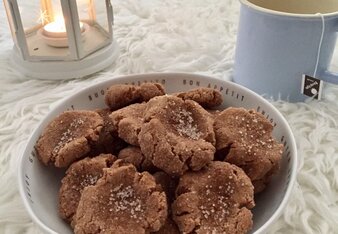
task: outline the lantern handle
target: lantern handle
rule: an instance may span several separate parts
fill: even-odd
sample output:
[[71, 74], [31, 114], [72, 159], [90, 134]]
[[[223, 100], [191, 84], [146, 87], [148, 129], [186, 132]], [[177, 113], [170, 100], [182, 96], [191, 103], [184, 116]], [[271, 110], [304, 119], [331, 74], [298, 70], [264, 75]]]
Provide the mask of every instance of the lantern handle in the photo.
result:
[[114, 24], [114, 20], [113, 7], [111, 3], [111, 0], [107, 0], [107, 4], [112, 15], [111, 18], [111, 22], [113, 26]]
[[13, 19], [13, 23], [15, 28], [14, 27], [15, 33], [17, 32], [19, 27], [18, 24], [16, 17], [16, 16], [15, 12], [14, 7], [11, 1], [8, 1], [9, 5], [9, 8], [11, 12], [12, 17], [11, 18]]

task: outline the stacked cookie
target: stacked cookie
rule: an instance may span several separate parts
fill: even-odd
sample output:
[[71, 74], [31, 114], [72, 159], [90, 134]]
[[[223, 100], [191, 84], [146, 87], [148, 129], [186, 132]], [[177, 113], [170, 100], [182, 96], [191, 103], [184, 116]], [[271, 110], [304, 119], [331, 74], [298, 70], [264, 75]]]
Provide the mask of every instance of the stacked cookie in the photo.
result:
[[262, 191], [278, 170], [283, 147], [272, 138], [272, 125], [260, 114], [254, 111], [240, 108], [231, 108], [221, 111], [214, 111], [222, 102], [222, 95], [214, 89], [201, 88], [182, 93], [166, 95], [161, 84], [146, 83], [139, 86], [129, 85], [117, 85], [110, 87], [105, 98], [108, 109], [93, 111], [70, 111], [62, 113], [47, 126], [36, 145], [39, 158], [46, 165], [52, 164], [57, 167], [68, 167], [59, 192], [59, 206], [60, 216], [71, 224], [75, 233], [246, 233], [252, 228], [252, 214], [251, 210], [254, 206], [254, 194]]

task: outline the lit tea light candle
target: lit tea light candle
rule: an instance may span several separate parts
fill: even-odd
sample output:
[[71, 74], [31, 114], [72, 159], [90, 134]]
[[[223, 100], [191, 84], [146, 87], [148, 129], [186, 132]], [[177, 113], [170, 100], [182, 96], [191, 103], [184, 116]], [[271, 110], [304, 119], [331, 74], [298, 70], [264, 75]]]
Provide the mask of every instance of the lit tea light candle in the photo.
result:
[[[57, 16], [54, 21], [45, 25], [42, 29], [42, 35], [46, 43], [51, 46], [56, 47], [68, 47], [68, 42], [66, 26], [63, 17]], [[80, 28], [82, 34], [85, 30], [85, 25], [83, 22], [79, 22]]]

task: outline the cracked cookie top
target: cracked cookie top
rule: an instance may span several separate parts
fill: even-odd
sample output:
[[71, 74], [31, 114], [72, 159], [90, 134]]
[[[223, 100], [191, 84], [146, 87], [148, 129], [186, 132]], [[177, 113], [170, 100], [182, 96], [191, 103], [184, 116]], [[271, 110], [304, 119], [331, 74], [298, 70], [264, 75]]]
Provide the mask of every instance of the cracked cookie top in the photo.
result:
[[98, 179], [102, 177], [103, 173], [103, 168], [109, 168], [113, 163], [116, 159], [116, 157], [110, 154], [102, 154], [98, 156], [93, 158], [86, 158], [81, 160], [74, 163], [67, 169], [65, 177], [61, 180], [61, 187], [59, 191], [59, 212], [62, 218], [70, 222], [71, 222], [76, 211], [82, 192], [84, 188], [90, 185], [95, 185]]
[[251, 182], [242, 169], [234, 165], [224, 162], [211, 162], [208, 166], [197, 172], [187, 172], [180, 178], [176, 193], [176, 199], [172, 205], [173, 217], [179, 228], [182, 233], [245, 233], [252, 228], [252, 214], [250, 210], [254, 206], [253, 187]]
[[36, 145], [38, 157], [45, 165], [53, 164], [57, 167], [66, 167], [76, 160], [85, 156], [90, 150], [90, 144], [98, 140], [101, 129], [102, 129], [103, 121], [102, 117], [97, 113], [93, 111], [66, 111], [57, 117], [46, 126]]
[[141, 173], [137, 172], [135, 167], [131, 164], [126, 163], [118, 159], [111, 168], [105, 169], [102, 178], [97, 181], [96, 185], [92, 186], [86, 187], [83, 192], [80, 200], [75, 218], [75, 233], [112, 233], [131, 234], [146, 233], [158, 231], [165, 221], [167, 217], [167, 203], [166, 196], [159, 186], [157, 185], [153, 176], [146, 172]]
[[217, 141], [216, 146], [217, 152], [216, 154], [218, 158], [241, 167], [255, 184], [255, 193], [262, 191], [272, 175], [279, 169], [279, 164], [283, 150], [283, 145], [278, 143], [273, 139], [272, 134], [273, 126], [263, 115], [253, 110], [247, 110], [243, 108], [229, 108], [216, 115], [214, 127]]
[[138, 138], [142, 152], [155, 166], [173, 176], [181, 175], [189, 169], [195, 170], [199, 170], [209, 162], [213, 160], [215, 149], [213, 145], [215, 144], [215, 135], [213, 129], [213, 121], [208, 112], [203, 109], [198, 103], [190, 100], [185, 101], [175, 96], [166, 95], [151, 99], [147, 104], [144, 116], [144, 121]]

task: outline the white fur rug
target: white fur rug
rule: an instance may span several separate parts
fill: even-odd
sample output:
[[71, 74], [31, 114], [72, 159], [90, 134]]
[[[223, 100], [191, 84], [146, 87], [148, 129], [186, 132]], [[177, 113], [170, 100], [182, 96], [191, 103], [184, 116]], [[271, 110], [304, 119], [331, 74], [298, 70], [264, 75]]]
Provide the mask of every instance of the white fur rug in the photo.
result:
[[[38, 123], [59, 100], [88, 85], [122, 74], [153, 72], [177, 71], [207, 74], [224, 79], [231, 79], [239, 9], [238, 0], [143, 0], [114, 0], [115, 20], [115, 36], [121, 48], [121, 53], [116, 63], [106, 71], [85, 79], [58, 82], [54, 81], [28, 80], [17, 73], [15, 68], [9, 66], [8, 61], [12, 45], [4, 8], [0, 6], [0, 179], [0, 234], [26, 233], [38, 233], [37, 228], [31, 221], [21, 202], [17, 186], [17, 162], [28, 137]], [[310, 101], [300, 104], [290, 104], [282, 102], [275, 102], [276, 107], [285, 115], [292, 128], [297, 140], [300, 159], [300, 168], [296, 186], [289, 204], [278, 221], [269, 229], [269, 233], [338, 233], [338, 86], [328, 86], [324, 91], [324, 99], [320, 101]]]

